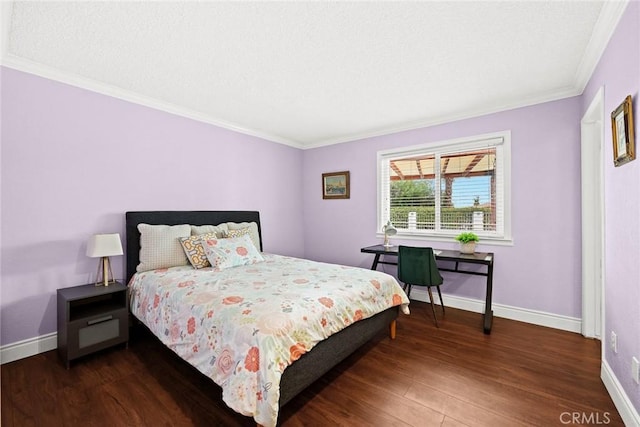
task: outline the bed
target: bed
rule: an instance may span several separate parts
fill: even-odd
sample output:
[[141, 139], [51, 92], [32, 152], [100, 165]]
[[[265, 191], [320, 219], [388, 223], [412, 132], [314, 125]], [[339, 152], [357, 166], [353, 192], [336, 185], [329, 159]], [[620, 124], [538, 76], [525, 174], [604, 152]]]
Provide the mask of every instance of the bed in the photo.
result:
[[[223, 388], [223, 399], [228, 406], [240, 413], [253, 417], [259, 425], [270, 426], [277, 424], [277, 410], [312, 383], [384, 329], [388, 327], [391, 338], [395, 338], [395, 323], [400, 310], [408, 313], [408, 299], [395, 280], [384, 273], [351, 267], [332, 265], [262, 253], [262, 236], [259, 212], [253, 211], [146, 211], [148, 212], [126, 212], [127, 282], [131, 287], [131, 313], [148, 328], [167, 346]], [[311, 320], [316, 310], [325, 310], [317, 301], [329, 306], [325, 297], [316, 298], [313, 293], [321, 291], [328, 282], [343, 280], [339, 293], [353, 285], [341, 278], [346, 277], [350, 280], [374, 284], [380, 294], [366, 294], [366, 308], [347, 312], [355, 304], [346, 304], [341, 310], [345, 325], [341, 326], [334, 320], [329, 319], [330, 328], [322, 315], [322, 328], [314, 321], [315, 328], [323, 331], [300, 332], [297, 326], [288, 329], [296, 330], [293, 338], [280, 338], [280, 331], [263, 338], [269, 347], [280, 348], [281, 344], [272, 344], [272, 339], [292, 340], [290, 360], [277, 355], [260, 354], [262, 364], [275, 371], [253, 380], [257, 383], [241, 392], [245, 400], [254, 400], [253, 390], [257, 401], [251, 408], [226, 400], [232, 392], [226, 389], [240, 390], [239, 385], [231, 383], [241, 376], [242, 362], [236, 362], [235, 368], [222, 379], [217, 370], [214, 374], [209, 367], [223, 359], [221, 354], [207, 355], [229, 330], [245, 323], [246, 316], [232, 321], [228, 309], [230, 305], [235, 306], [235, 315], [260, 313], [266, 299], [278, 298], [284, 292], [269, 290], [268, 298], [261, 294], [266, 283], [281, 281], [289, 278], [274, 280], [272, 275], [293, 276], [303, 270], [314, 271], [311, 284], [305, 279], [291, 279], [293, 284], [300, 284], [309, 295], [302, 298], [296, 293], [293, 305], [307, 301], [314, 303], [308, 311]], [[211, 268], [195, 269], [191, 266], [163, 268], [137, 273], [136, 269], [141, 262], [141, 235], [138, 226], [174, 226], [184, 224], [195, 226], [217, 225], [225, 223], [254, 224], [255, 234], [254, 244], [263, 255], [263, 262], [216, 272]], [[234, 296], [222, 299], [224, 305], [210, 307], [208, 312], [197, 312], [201, 308], [192, 301], [204, 299], [191, 291], [197, 288], [205, 288], [210, 296], [212, 289], [234, 289]], [[171, 327], [164, 324], [172, 314], [181, 310], [199, 314], [191, 316], [187, 332], [178, 331], [177, 340], [170, 339], [174, 334]], [[382, 305], [382, 300], [390, 300], [392, 295], [393, 305], [376, 313], [369, 313], [369, 304]], [[201, 341], [186, 341], [179, 338], [196, 330], [203, 331]], [[254, 337], [264, 335], [260, 327], [251, 325]], [[280, 301], [281, 312], [296, 311]], [[198, 286], [191, 283], [198, 280], [205, 280], [205, 285]], [[246, 278], [250, 284], [235, 284]], [[218, 317], [227, 319], [225, 323], [213, 316], [214, 312]], [[318, 333], [329, 335], [317, 340]], [[280, 324], [290, 325], [290, 321], [285, 319]], [[235, 331], [234, 340], [243, 333]], [[249, 368], [246, 355], [244, 368]], [[366, 289], [357, 291], [365, 296]], [[253, 296], [261, 301], [250, 301]], [[185, 349], [185, 342], [192, 347]], [[312, 283], [317, 278], [320, 283]]]

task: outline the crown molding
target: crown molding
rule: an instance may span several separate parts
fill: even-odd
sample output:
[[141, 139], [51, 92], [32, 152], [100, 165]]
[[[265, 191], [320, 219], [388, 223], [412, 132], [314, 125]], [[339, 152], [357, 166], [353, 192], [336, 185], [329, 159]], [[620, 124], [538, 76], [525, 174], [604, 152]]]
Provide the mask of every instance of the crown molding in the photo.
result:
[[574, 86], [582, 94], [602, 56], [611, 37], [615, 31], [622, 16], [629, 2], [628, 0], [619, 0], [617, 1], [606, 1], [603, 5], [590, 39], [576, 73], [574, 81]]
[[554, 101], [581, 95], [581, 91], [573, 87], [565, 87], [560, 89], [527, 97], [516, 103], [499, 103], [481, 108], [468, 110], [454, 114], [442, 116], [432, 119], [411, 122], [403, 125], [381, 129], [376, 131], [350, 135], [345, 137], [329, 139], [304, 145], [303, 149], [319, 148], [325, 146], [356, 141], [371, 138], [424, 128], [445, 124], [457, 121], [464, 120], [507, 111], [525, 107]]
[[467, 119], [553, 101], [580, 95], [581, 91], [575, 88], [567, 87], [561, 89], [524, 98], [517, 103], [497, 104], [431, 119], [412, 122], [402, 125], [336, 138], [331, 138], [313, 143], [303, 144], [274, 135], [250, 129], [177, 106], [173, 104], [137, 94], [127, 90], [70, 74], [63, 71], [11, 55], [4, 54], [0, 65], [80, 88], [190, 119], [210, 124], [225, 129], [303, 150], [338, 144], [429, 127]]
[[213, 118], [201, 113], [184, 108], [168, 102], [138, 94], [134, 92], [72, 74], [9, 54], [5, 51], [2, 57], [1, 65], [6, 67], [94, 92], [172, 114], [212, 125], [232, 131], [299, 149], [305, 148], [300, 143], [275, 135], [246, 128], [236, 124], [219, 119]]
[[276, 135], [252, 129], [175, 105], [158, 99], [138, 94], [134, 92], [68, 73], [51, 67], [9, 54], [7, 45], [10, 33], [11, 15], [14, 1], [1, 1], [0, 22], [2, 24], [0, 65], [126, 101], [215, 126], [232, 131], [303, 150], [350, 142], [424, 128], [477, 117], [581, 95], [598, 63], [630, 0], [605, 1], [591, 37], [576, 73], [573, 86], [525, 98], [516, 103], [503, 104], [499, 103], [429, 119], [415, 121], [396, 126], [308, 143], [302, 143]]

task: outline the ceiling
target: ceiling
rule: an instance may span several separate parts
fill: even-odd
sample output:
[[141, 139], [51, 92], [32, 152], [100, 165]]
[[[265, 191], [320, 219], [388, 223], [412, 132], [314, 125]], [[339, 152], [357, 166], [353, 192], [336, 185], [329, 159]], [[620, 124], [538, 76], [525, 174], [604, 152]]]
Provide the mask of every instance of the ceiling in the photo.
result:
[[584, 1], [512, 1], [488, 2], [325, 2], [3, 2], [3, 65], [295, 147], [308, 148], [401, 131], [581, 94], [623, 11], [628, 2]]

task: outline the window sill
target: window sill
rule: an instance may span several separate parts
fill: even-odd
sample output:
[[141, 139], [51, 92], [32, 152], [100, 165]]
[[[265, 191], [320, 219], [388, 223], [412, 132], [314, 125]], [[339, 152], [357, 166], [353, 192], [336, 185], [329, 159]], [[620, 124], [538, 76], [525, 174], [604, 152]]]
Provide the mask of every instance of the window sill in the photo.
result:
[[[448, 235], [434, 235], [402, 232], [398, 231], [397, 235], [389, 236], [390, 240], [412, 240], [430, 242], [443, 242], [457, 244], [454, 237], [458, 234]], [[497, 246], [514, 246], [513, 238], [493, 238], [481, 236], [478, 245]], [[376, 237], [384, 239], [384, 233], [380, 232], [376, 232]]]

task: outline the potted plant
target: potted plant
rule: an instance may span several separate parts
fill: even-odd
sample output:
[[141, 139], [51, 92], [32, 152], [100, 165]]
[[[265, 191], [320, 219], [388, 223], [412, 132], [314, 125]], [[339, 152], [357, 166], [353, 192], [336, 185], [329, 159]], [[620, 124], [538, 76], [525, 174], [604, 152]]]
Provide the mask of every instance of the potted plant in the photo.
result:
[[475, 251], [476, 244], [479, 240], [478, 236], [472, 232], [461, 232], [456, 238], [457, 241], [460, 242], [460, 252], [463, 254], [473, 254]]

